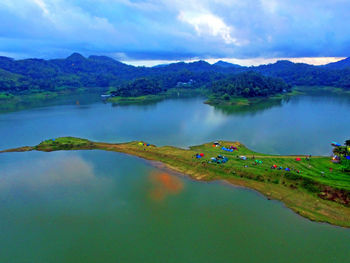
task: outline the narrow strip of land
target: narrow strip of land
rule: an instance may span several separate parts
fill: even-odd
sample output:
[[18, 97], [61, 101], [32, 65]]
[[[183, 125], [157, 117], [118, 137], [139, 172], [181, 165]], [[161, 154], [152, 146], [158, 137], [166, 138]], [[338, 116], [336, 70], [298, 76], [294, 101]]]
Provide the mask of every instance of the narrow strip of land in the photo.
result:
[[168, 146], [157, 147], [148, 143], [137, 141], [126, 143], [112, 143], [94, 142], [84, 139], [69, 137], [45, 140], [36, 146], [29, 146], [6, 150], [0, 153], [11, 152], [20, 152], [36, 150], [45, 152], [64, 150], [101, 150], [119, 152], [137, 156], [149, 160], [160, 161], [173, 170], [186, 174], [195, 179], [203, 181], [218, 180], [225, 180], [235, 185], [242, 186], [259, 191], [270, 199], [280, 200], [288, 207], [297, 213], [312, 220], [350, 228], [350, 174], [343, 171], [340, 165], [331, 162], [329, 157], [285, 156], [269, 155], [251, 151], [239, 142], [232, 142], [222, 141], [217, 144], [209, 143], [184, 149]]

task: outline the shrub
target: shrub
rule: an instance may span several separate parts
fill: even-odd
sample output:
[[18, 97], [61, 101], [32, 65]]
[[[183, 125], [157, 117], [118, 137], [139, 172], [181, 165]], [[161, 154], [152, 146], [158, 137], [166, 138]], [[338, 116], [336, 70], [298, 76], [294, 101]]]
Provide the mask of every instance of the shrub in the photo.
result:
[[306, 178], [305, 177], [301, 185], [303, 188], [311, 192], [315, 193], [320, 192], [320, 188], [319, 187], [315, 182], [310, 179]]
[[279, 179], [276, 179], [272, 181], [272, 183], [277, 184], [279, 184]]

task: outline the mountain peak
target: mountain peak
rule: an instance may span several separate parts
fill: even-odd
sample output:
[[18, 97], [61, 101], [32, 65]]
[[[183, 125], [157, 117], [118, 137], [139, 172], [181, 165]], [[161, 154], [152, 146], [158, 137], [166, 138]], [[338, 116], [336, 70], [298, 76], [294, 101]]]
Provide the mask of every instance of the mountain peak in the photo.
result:
[[279, 60], [275, 63], [278, 64], [296, 64], [288, 60]]
[[80, 54], [75, 52], [75, 53], [72, 54], [66, 58], [67, 60], [74, 61], [81, 61], [86, 59], [85, 57]]
[[191, 62], [188, 64], [197, 65], [209, 65], [209, 63], [203, 60], [199, 60], [197, 61]]
[[239, 65], [235, 64], [220, 60], [215, 63], [213, 65], [225, 68], [231, 68], [242, 67]]

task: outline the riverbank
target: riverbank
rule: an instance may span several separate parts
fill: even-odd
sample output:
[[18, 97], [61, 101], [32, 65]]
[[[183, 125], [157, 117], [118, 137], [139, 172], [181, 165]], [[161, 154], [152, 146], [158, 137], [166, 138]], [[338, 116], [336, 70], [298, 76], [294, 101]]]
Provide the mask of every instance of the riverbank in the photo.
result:
[[[258, 111], [281, 105], [283, 101], [285, 101], [294, 96], [301, 95], [323, 95], [332, 94], [350, 97], [350, 91], [341, 88], [316, 86], [300, 86], [294, 87], [291, 92], [268, 97], [256, 97], [252, 98], [234, 97], [227, 99], [210, 95], [209, 91], [204, 89], [175, 88], [156, 95], [147, 95], [135, 97], [111, 97], [104, 100], [114, 106], [121, 105], [142, 105], [156, 103], [167, 99], [182, 98], [201, 97], [206, 98], [204, 103], [211, 105], [225, 113], [229, 114], [250, 111]], [[90, 94], [95, 93], [95, 97], [94, 102], [101, 101], [101, 93], [106, 92], [106, 88], [80, 88], [75, 90], [67, 89], [52, 91], [39, 91], [33, 92], [11, 93], [4, 92], [0, 93], [0, 113], [4, 113], [29, 109], [39, 107], [54, 105], [70, 104], [74, 103], [79, 104], [79, 95]]]
[[294, 86], [291, 92], [276, 95], [268, 97], [255, 97], [251, 98], [235, 97], [216, 97], [212, 95], [208, 96], [208, 99], [204, 103], [211, 105], [225, 113], [229, 114], [243, 112], [253, 112], [262, 110], [281, 105], [284, 101], [288, 101], [292, 97], [303, 95], [318, 96], [323, 95], [321, 96], [333, 95], [344, 96], [350, 98], [350, 90], [344, 89], [344, 88], [324, 86]]
[[42, 103], [42, 102], [55, 99], [62, 93], [50, 91], [41, 91], [43, 92], [23, 93], [14, 94], [8, 93], [0, 93], [0, 113], [3, 112], [7, 112], [25, 109], [30, 108]]
[[199, 96], [206, 96], [207, 92], [205, 90], [201, 89], [197, 89], [173, 88], [175, 89], [170, 89], [165, 92], [160, 93], [155, 95], [147, 95], [135, 97], [125, 97], [117, 96], [108, 98], [107, 101], [108, 102], [112, 103], [112, 105], [120, 105], [143, 104], [148, 104], [158, 102], [166, 99], [177, 98], [187, 98]]
[[350, 90], [338, 87], [326, 86], [298, 86], [292, 89], [300, 94], [317, 95], [323, 95], [332, 94], [344, 96], [348, 96], [350, 99]]
[[154, 103], [171, 98], [182, 98], [200, 96], [206, 98], [204, 103], [218, 108], [224, 112], [230, 113], [237, 112], [243, 112], [249, 110], [255, 110], [257, 111], [279, 105], [284, 101], [289, 100], [291, 97], [301, 95], [319, 95], [321, 94], [326, 95], [330, 93], [340, 95], [350, 96], [350, 91], [345, 89], [336, 87], [314, 86], [295, 86], [290, 92], [278, 94], [267, 97], [253, 97], [249, 98], [243, 97], [229, 97], [225, 96], [221, 97], [210, 93], [208, 90], [200, 89], [169, 89], [168, 91], [155, 95], [147, 95], [135, 97], [121, 97], [119, 96], [109, 98], [106, 100], [114, 105], [121, 105], [144, 104]]
[[[64, 137], [53, 140], [47, 140], [36, 146], [6, 150], [1, 152], [15, 152], [36, 150], [45, 152], [64, 150], [102, 150], [120, 152], [140, 157], [149, 160], [160, 161], [170, 168], [177, 171], [188, 175], [194, 179], [203, 181], [224, 180], [233, 184], [256, 190], [263, 194], [268, 198], [282, 201], [285, 205], [297, 213], [312, 220], [350, 228], [350, 175], [342, 172], [340, 165], [332, 163], [329, 157], [313, 157], [308, 161], [305, 156], [288, 156], [268, 155], [255, 152], [248, 149], [242, 144], [238, 142], [220, 142], [222, 146], [216, 147], [209, 143], [184, 149], [168, 146], [158, 147], [142, 142], [133, 142], [116, 144], [97, 142], [71, 137]], [[219, 164], [210, 159], [222, 155], [228, 158], [228, 162]], [[237, 148], [232, 152], [221, 149], [223, 146], [227, 148]], [[196, 154], [202, 153], [204, 157], [196, 158]], [[244, 160], [240, 156], [244, 156], [248, 159]], [[276, 168], [272, 169], [275, 164]]]

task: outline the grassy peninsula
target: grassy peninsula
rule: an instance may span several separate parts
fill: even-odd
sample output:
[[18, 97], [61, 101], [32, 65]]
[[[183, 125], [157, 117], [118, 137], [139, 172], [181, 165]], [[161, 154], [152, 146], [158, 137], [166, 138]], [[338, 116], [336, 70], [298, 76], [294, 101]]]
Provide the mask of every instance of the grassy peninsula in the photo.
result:
[[[269, 155], [255, 152], [250, 150], [240, 143], [223, 141], [216, 147], [212, 142], [184, 149], [168, 146], [159, 147], [143, 142], [136, 141], [125, 143], [112, 143], [94, 142], [84, 139], [69, 137], [63, 137], [44, 141], [33, 147], [28, 146], [19, 148], [6, 150], [1, 152], [19, 152], [36, 150], [46, 152], [64, 150], [101, 150], [119, 152], [137, 156], [148, 160], [159, 161], [172, 169], [188, 175], [193, 179], [205, 181], [218, 180], [224, 180], [235, 185], [241, 186], [256, 190], [263, 194], [268, 198], [282, 201], [285, 205], [297, 213], [312, 220], [350, 228], [350, 173], [344, 171], [343, 165], [331, 162], [330, 157], [315, 156], [310, 158], [305, 156], [289, 156]], [[225, 156], [226, 162], [222, 161]]]

